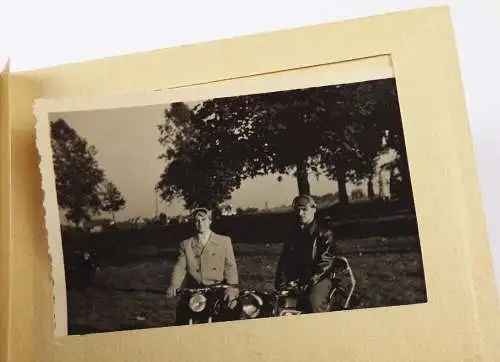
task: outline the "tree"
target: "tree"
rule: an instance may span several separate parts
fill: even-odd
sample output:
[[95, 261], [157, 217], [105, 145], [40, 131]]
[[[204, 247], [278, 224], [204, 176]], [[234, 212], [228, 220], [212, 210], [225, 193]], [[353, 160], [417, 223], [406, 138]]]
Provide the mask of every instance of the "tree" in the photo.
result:
[[56, 121], [51, 123], [51, 143], [53, 152], [53, 156], [57, 195], [59, 206], [66, 211], [65, 215], [68, 220], [72, 222], [78, 227], [83, 220], [89, 220], [91, 214], [98, 213], [102, 207], [102, 203], [99, 192], [99, 186], [104, 180], [104, 172], [99, 168], [97, 160], [95, 158], [97, 151], [94, 146], [89, 145], [85, 139], [81, 137], [61, 118]]
[[161, 135], [160, 141], [166, 149], [162, 156], [168, 163], [158, 185], [164, 199], [182, 195], [189, 205], [202, 200], [210, 205], [225, 200], [243, 179], [270, 174], [278, 174], [278, 181], [283, 175], [292, 174], [297, 178], [298, 193], [310, 195], [309, 174], [318, 175], [324, 172], [339, 185], [339, 203], [348, 203], [347, 181], [358, 181], [373, 174], [374, 162], [382, 147], [383, 132], [392, 125], [386, 120], [379, 122], [378, 118], [389, 114], [385, 108], [386, 103], [393, 106], [392, 99], [383, 101], [393, 84], [385, 81], [320, 87], [216, 99], [206, 101], [191, 110], [183, 103], [174, 104], [166, 111], [165, 123], [160, 126]]
[[369, 82], [347, 84], [324, 88], [322, 100], [323, 104], [323, 114], [318, 116], [325, 121], [321, 155], [322, 166], [330, 180], [337, 180], [339, 198], [339, 202], [342, 206], [348, 203], [347, 182], [351, 181], [356, 183], [369, 176], [373, 173], [374, 160], [381, 147], [381, 137], [374, 121], [370, 116], [377, 101], [372, 96], [373, 83]]
[[252, 119], [253, 134], [259, 137], [248, 137], [245, 143], [250, 155], [246, 161], [247, 173], [251, 176], [270, 173], [276, 173], [280, 175], [293, 174], [297, 181], [298, 194], [310, 194], [309, 173], [318, 171], [318, 160], [316, 156], [320, 149], [320, 132], [318, 120], [315, 110], [316, 100], [316, 89], [299, 89], [295, 90], [276, 92], [255, 96], [254, 109], [259, 110], [256, 117]]
[[[325, 114], [319, 117], [332, 124], [333, 132], [325, 126], [324, 141], [325, 147], [322, 151], [322, 164], [328, 176], [333, 180], [337, 180], [339, 188], [339, 200], [342, 205], [348, 202], [346, 184], [349, 180], [355, 183], [364, 179], [368, 179], [368, 197], [373, 198], [373, 184], [374, 170], [379, 154], [388, 148], [394, 149], [397, 153], [397, 160], [392, 164], [394, 168], [400, 169], [403, 177], [409, 180], [409, 174], [400, 113], [395, 80], [390, 78], [367, 82], [348, 84], [325, 88], [325, 93], [323, 97]], [[409, 186], [402, 189], [410, 190], [407, 196], [412, 194]]]
[[200, 107], [196, 107], [192, 110], [184, 103], [174, 103], [165, 112], [165, 122], [159, 125], [160, 135], [160, 142], [165, 148], [165, 152], [161, 154], [160, 158], [165, 160], [166, 164], [165, 168], [156, 187], [162, 198], [168, 202], [177, 197], [183, 197], [187, 209], [203, 206], [212, 208], [216, 208], [218, 204], [230, 198], [231, 193], [235, 188], [240, 186], [242, 170], [237, 156], [231, 158], [223, 157], [223, 149], [228, 147], [221, 143], [234, 141], [224, 135], [224, 124], [211, 122], [205, 116], [206, 112], [200, 111]]
[[215, 160], [212, 162], [210, 157], [202, 157], [192, 154], [186, 154], [171, 162], [164, 170], [157, 185], [161, 197], [168, 202], [177, 197], [183, 197], [186, 209], [192, 209], [196, 207], [202, 207], [216, 208], [217, 205], [230, 198], [231, 191], [240, 184], [240, 178], [236, 173], [227, 168], [219, 168]]
[[102, 205], [101, 210], [107, 212], [111, 213], [113, 220], [116, 221], [115, 217], [115, 213], [120, 210], [124, 207], [126, 203], [117, 187], [110, 181], [106, 181], [104, 185], [104, 191], [102, 194]]
[[89, 221], [92, 215], [98, 214], [102, 211], [112, 212], [114, 219], [114, 212], [118, 211], [125, 205], [125, 201], [114, 184], [106, 180], [104, 171], [100, 168], [96, 159], [97, 151], [95, 147], [91, 145], [62, 119], [50, 123], [52, 153], [56, 183], [56, 190], [59, 207], [65, 211], [65, 217], [79, 227], [83, 221]]
[[[337, 180], [339, 192], [339, 203], [344, 204], [348, 203], [347, 182], [357, 182], [372, 175], [376, 157], [381, 150], [383, 130], [376, 119], [376, 111], [381, 107], [391, 85], [391, 80], [375, 81], [286, 91], [254, 96], [258, 105], [267, 112], [259, 111], [260, 117], [253, 121], [254, 133], [261, 138], [251, 137], [258, 146], [253, 148], [250, 153], [253, 166], [266, 172], [288, 173], [291, 169], [295, 169], [299, 193], [310, 193], [308, 178], [309, 174], [317, 175], [324, 172], [333, 180]], [[261, 164], [255, 164], [255, 159], [262, 160]], [[266, 163], [271, 166], [262, 167]]]
[[167, 217], [166, 213], [163, 212], [159, 214], [158, 219], [158, 223], [163, 226], [167, 225], [168, 221], [168, 217]]
[[365, 194], [364, 194], [363, 190], [359, 189], [355, 189], [351, 191], [351, 199], [354, 200], [361, 200], [365, 198]]
[[390, 168], [393, 172], [396, 168], [401, 176], [400, 191], [398, 197], [404, 202], [412, 204], [413, 202], [411, 179], [404, 135], [403, 125], [401, 121], [400, 114], [399, 105], [397, 97], [397, 90], [394, 84], [390, 91], [391, 96], [385, 101], [384, 106], [379, 109], [380, 117], [386, 120], [386, 141], [385, 148], [392, 148], [397, 152], [397, 156]]
[[[272, 173], [279, 175], [278, 180], [285, 174], [292, 174], [296, 177], [299, 193], [306, 194], [310, 193], [308, 177], [310, 172], [318, 173], [316, 156], [320, 149], [318, 124], [314, 110], [314, 104], [310, 88], [289, 91], [215, 99], [204, 102], [192, 113], [191, 120], [191, 141], [198, 136], [199, 148], [203, 150], [217, 149], [217, 159], [220, 166], [237, 173], [243, 178], [251, 178]], [[193, 128], [198, 132], [192, 132]]]

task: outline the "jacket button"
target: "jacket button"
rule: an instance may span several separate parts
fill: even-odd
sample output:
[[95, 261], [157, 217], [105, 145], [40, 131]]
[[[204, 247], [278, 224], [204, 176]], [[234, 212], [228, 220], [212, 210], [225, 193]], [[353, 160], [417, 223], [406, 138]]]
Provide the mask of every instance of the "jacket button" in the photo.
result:
[[214, 268], [213, 266], [212, 270], [216, 270], [215, 266]]
[[200, 270], [198, 269], [196, 269], [196, 272], [200, 272]]
[[211, 255], [214, 256], [215, 256], [215, 253], [212, 252]]

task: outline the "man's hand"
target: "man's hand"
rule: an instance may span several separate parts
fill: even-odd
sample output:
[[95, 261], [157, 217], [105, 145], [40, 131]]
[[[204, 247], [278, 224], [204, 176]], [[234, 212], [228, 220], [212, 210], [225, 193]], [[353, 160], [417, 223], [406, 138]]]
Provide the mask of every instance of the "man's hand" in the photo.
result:
[[167, 290], [167, 294], [166, 292], [167, 298], [174, 298], [176, 296], [177, 292], [176, 293], [176, 288], [172, 286], [169, 286]]
[[320, 280], [320, 276], [318, 275], [314, 275], [310, 280], [310, 285], [313, 285], [317, 284]]

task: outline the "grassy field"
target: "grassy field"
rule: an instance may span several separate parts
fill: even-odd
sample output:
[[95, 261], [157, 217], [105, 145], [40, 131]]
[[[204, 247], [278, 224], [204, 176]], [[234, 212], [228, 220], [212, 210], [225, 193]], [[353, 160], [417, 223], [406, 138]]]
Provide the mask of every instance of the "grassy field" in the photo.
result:
[[[167, 326], [173, 324], [174, 314], [174, 303], [166, 299], [163, 294], [167, 285], [176, 254], [175, 245], [154, 245], [154, 243], [145, 243], [140, 247], [134, 248], [135, 255], [130, 255], [127, 262], [108, 263], [96, 278], [95, 282], [84, 291], [68, 290], [69, 329], [71, 334]], [[381, 237], [345, 238], [339, 241], [340, 252], [348, 257], [357, 279], [357, 294], [360, 304], [355, 308], [369, 308], [426, 302], [425, 281], [418, 237], [410, 235], [398, 237]], [[261, 289], [272, 289], [275, 268], [281, 247], [280, 243], [251, 243], [239, 242], [234, 244], [241, 282], [245, 287]]]

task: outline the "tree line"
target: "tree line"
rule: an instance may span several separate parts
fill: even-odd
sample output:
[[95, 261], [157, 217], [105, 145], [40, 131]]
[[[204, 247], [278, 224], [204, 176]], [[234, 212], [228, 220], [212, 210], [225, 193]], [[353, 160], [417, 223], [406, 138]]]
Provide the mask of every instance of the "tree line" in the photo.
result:
[[[411, 184], [395, 81], [393, 78], [366, 82], [211, 99], [201, 102], [192, 108], [182, 102], [171, 103], [165, 110], [164, 119], [158, 126], [160, 143], [165, 151], [158, 157], [166, 163], [155, 189], [166, 202], [182, 197], [186, 209], [202, 206], [216, 208], [231, 197], [232, 192], [241, 186], [242, 180], [275, 173], [279, 181], [286, 175], [293, 175], [297, 181], [297, 194], [310, 194], [310, 177], [324, 175], [337, 184], [338, 198], [340, 205], [348, 204], [347, 183], [366, 179], [373, 194], [373, 181], [377, 157], [389, 148], [396, 151], [397, 158], [386, 167], [398, 170], [400, 175], [400, 199], [411, 201]], [[77, 226], [94, 215], [106, 212], [114, 216], [126, 203], [117, 187], [108, 179], [96, 160], [97, 150], [62, 119], [51, 123], [51, 136], [58, 203], [66, 218]]]
[[337, 184], [340, 205], [348, 204], [347, 183], [368, 179], [369, 189], [373, 190], [373, 181], [377, 156], [389, 148], [396, 150], [397, 158], [386, 167], [399, 170], [403, 192], [398, 196], [403, 199], [411, 199], [411, 185], [395, 81], [393, 78], [376, 81], [247, 95], [207, 100], [191, 108], [183, 102], [172, 103], [165, 111], [164, 122], [158, 126], [161, 135], [159, 140], [165, 150], [159, 157], [165, 161], [165, 168], [156, 187], [162, 198], [168, 202], [179, 197], [183, 198], [188, 209], [200, 206], [214, 207], [230, 198], [232, 192], [240, 186], [243, 180], [269, 174], [277, 174], [280, 181], [284, 175], [292, 175], [296, 178], [298, 194], [310, 194], [309, 177], [324, 174]]

